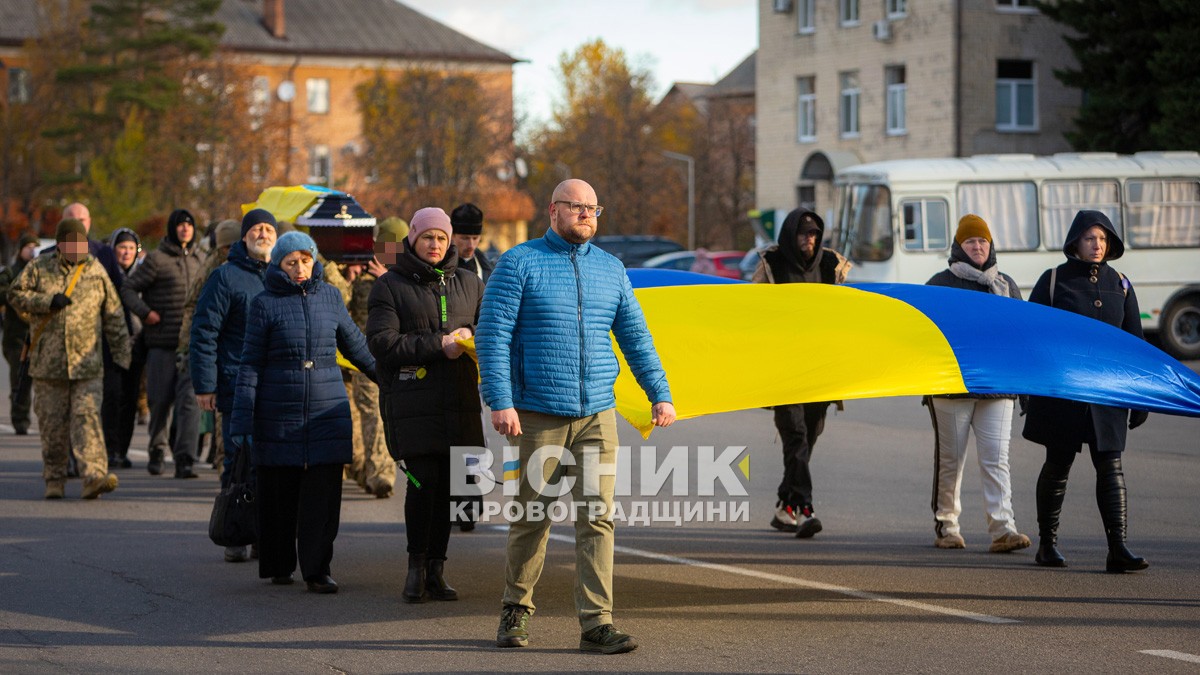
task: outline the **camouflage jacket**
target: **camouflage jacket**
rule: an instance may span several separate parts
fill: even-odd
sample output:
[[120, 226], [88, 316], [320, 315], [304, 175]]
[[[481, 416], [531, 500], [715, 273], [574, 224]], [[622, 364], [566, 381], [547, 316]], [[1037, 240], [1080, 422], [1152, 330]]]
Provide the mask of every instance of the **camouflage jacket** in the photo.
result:
[[351, 297], [348, 307], [350, 315], [357, 325], [365, 332], [368, 313], [368, 299], [377, 277], [367, 271], [363, 271], [356, 278], [351, 287]]
[[198, 274], [194, 280], [185, 299], [181, 324], [179, 344], [176, 353], [187, 358], [190, 352], [190, 334], [193, 317], [197, 301], [205, 283], [214, 271], [227, 260], [227, 255], [221, 255], [219, 251], [214, 250], [206, 257]]
[[56, 254], [39, 257], [28, 265], [9, 291], [9, 304], [31, 315], [31, 331], [35, 333], [43, 322], [49, 319], [31, 355], [30, 374], [33, 378], [81, 380], [101, 377], [103, 373], [101, 329], [108, 341], [115, 363], [123, 368], [130, 366], [130, 341], [118, 293], [103, 266], [90, 256], [80, 263], [84, 268], [70, 296], [71, 303], [60, 310], [51, 311], [50, 306], [53, 295], [66, 292], [75, 268]]
[[318, 260], [324, 268], [324, 281], [337, 289], [341, 296], [344, 304], [348, 305], [351, 301], [351, 286], [342, 273], [339, 265], [326, 259], [322, 256], [318, 255]]
[[2, 326], [3, 336], [0, 342], [5, 353], [20, 350], [29, 331], [28, 325], [14, 308], [7, 308], [7, 294], [13, 283], [28, 263], [18, 259], [12, 265], [0, 268], [0, 308], [5, 308]]

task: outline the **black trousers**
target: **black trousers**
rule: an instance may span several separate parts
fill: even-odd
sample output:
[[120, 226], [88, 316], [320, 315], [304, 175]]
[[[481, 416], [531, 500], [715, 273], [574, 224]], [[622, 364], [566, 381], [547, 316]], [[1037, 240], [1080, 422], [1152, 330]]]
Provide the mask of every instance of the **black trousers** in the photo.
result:
[[334, 542], [339, 529], [342, 492], [342, 465], [316, 465], [307, 467], [255, 466], [259, 525], [259, 578], [287, 576], [294, 572], [298, 561], [302, 576], [306, 581], [329, 574]]
[[781, 405], [774, 408], [775, 424], [782, 442], [784, 472], [782, 480], [777, 491], [778, 499], [788, 506], [803, 507], [812, 505], [812, 478], [809, 465], [815, 443], [822, 432], [829, 402]]
[[20, 364], [21, 344], [5, 345], [3, 353], [9, 367], [10, 411], [12, 424], [15, 429], [28, 429], [31, 423], [31, 397], [32, 378], [28, 378], [22, 383], [19, 378]]
[[424, 554], [428, 559], [445, 561], [451, 528], [450, 469], [448, 456], [440, 455], [405, 459], [404, 464], [422, 486], [418, 489], [410, 481], [406, 487], [405, 518], [409, 554]]
[[135, 428], [141, 377], [145, 363], [145, 349], [135, 345], [132, 351], [131, 367], [127, 370], [122, 370], [112, 362], [106, 351], [105, 356], [103, 385], [104, 389], [101, 411], [101, 417], [106, 448], [109, 458], [126, 458]]

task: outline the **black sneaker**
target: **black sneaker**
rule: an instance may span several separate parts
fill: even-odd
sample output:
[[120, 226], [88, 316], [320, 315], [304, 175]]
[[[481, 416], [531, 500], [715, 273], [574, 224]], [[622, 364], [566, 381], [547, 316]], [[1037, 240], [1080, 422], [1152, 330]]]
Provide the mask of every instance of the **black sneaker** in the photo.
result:
[[812, 506], [804, 506], [797, 516], [797, 521], [796, 538], [810, 538], [822, 530], [822, 525], [820, 520], [814, 516]]
[[497, 634], [497, 648], [527, 647], [529, 638], [528, 627], [531, 614], [529, 609], [520, 605], [506, 605], [502, 610], [501, 618]]
[[581, 635], [580, 646], [580, 651], [608, 654], [618, 654], [633, 651], [638, 646], [633, 637], [620, 631], [610, 624], [603, 624], [587, 631]]

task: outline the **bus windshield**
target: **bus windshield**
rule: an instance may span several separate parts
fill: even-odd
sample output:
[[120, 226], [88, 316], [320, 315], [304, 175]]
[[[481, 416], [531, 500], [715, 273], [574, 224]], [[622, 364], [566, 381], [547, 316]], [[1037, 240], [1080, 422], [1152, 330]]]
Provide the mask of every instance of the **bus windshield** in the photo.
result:
[[890, 190], [885, 185], [851, 184], [843, 187], [843, 198], [835, 245], [845, 256], [856, 261], [885, 261], [893, 256], [894, 241], [891, 224], [892, 220]]

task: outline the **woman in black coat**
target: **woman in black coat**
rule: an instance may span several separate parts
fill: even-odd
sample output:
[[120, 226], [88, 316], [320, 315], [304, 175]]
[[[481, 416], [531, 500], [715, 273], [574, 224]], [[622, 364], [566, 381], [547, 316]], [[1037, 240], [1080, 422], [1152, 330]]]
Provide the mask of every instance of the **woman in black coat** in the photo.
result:
[[[1076, 455], [1086, 442], [1097, 473], [1096, 496], [1108, 543], [1107, 572], [1120, 573], [1148, 568], [1147, 561], [1132, 554], [1126, 547], [1127, 501], [1121, 459], [1127, 432], [1145, 422], [1147, 412], [1047, 397], [1030, 397], [1023, 437], [1047, 447], [1046, 459], [1039, 476], [1036, 490], [1040, 543], [1035, 559], [1040, 566], [1065, 567], [1066, 561], [1057, 548], [1057, 530], [1070, 469]], [[1138, 302], [1130, 281], [1107, 264], [1123, 255], [1123, 244], [1107, 216], [1099, 211], [1083, 210], [1076, 215], [1062, 248], [1068, 262], [1043, 273], [1032, 292], [1029, 300], [1106, 322], [1136, 336], [1143, 337]]]
[[339, 588], [330, 575], [330, 564], [340, 520], [343, 466], [352, 461], [352, 431], [350, 409], [337, 359], [338, 350], [368, 377], [375, 378], [375, 363], [362, 334], [349, 315], [339, 291], [323, 281], [323, 271], [313, 239], [300, 232], [289, 232], [276, 241], [264, 279], [265, 290], [250, 302], [230, 424], [230, 436], [239, 452], [249, 449], [255, 469], [259, 524], [259, 576], [278, 584], [291, 584], [297, 560], [309, 591], [334, 594]]
[[[367, 340], [378, 364], [382, 414], [389, 451], [413, 477], [406, 490], [405, 517], [409, 556], [408, 573], [402, 595], [405, 602], [423, 602], [428, 598], [456, 601], [458, 593], [443, 578], [451, 524], [451, 446], [482, 447], [483, 441], [477, 367], [470, 358], [461, 358], [464, 350], [456, 341], [473, 336], [484, 286], [476, 274], [458, 271], [457, 251], [450, 243], [452, 231], [450, 219], [440, 208], [421, 208], [412, 218], [403, 251], [372, 289], [368, 301]], [[462, 456], [453, 460], [463, 465]]]

